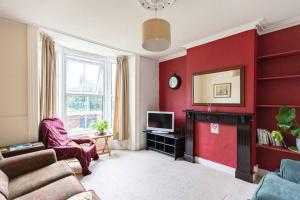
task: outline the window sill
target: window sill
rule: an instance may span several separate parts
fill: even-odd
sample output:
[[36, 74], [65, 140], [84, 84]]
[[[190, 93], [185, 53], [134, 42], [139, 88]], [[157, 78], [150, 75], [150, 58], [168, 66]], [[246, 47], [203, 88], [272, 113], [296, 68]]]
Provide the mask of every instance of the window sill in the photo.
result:
[[68, 133], [69, 137], [71, 138], [75, 138], [81, 136], [86, 136], [93, 135], [98, 132], [95, 130], [84, 130], [80, 131], [71, 133]]

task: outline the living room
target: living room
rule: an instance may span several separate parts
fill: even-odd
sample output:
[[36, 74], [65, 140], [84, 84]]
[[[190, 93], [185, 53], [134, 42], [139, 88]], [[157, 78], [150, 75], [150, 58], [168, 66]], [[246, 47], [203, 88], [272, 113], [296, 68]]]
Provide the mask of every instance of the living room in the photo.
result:
[[300, 81], [300, 2], [292, 0], [213, 1], [153, 0], [110, 1], [96, 0], [89, 1], [49, 0], [40, 1], [0, 0], [0, 90], [1, 94], [0, 115], [0, 199], [39, 199], [48, 200], [83, 199], [122, 200], [149, 199], [166, 200], [170, 199], [245, 200], [299, 200], [300, 168], [300, 99], [299, 91]]

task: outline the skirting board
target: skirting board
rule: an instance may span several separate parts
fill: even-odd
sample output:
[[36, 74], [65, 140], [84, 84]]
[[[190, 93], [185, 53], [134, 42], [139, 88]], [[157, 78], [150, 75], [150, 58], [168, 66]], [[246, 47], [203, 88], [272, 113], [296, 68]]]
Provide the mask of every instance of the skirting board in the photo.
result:
[[235, 173], [236, 169], [228, 166], [224, 165], [208, 160], [198, 157], [195, 157], [195, 162], [203, 165], [207, 167], [209, 167], [217, 170], [220, 171], [230, 174], [234, 176], [235, 176]]
[[[195, 163], [201, 164], [207, 167], [220, 171], [227, 173], [233, 176], [235, 176], [235, 173], [236, 169], [225, 165], [221, 164], [208, 160], [199, 157], [195, 157]], [[253, 170], [254, 171], [253, 176], [253, 181], [255, 182], [268, 173], [270, 172], [267, 170], [261, 169], [256, 165]]]

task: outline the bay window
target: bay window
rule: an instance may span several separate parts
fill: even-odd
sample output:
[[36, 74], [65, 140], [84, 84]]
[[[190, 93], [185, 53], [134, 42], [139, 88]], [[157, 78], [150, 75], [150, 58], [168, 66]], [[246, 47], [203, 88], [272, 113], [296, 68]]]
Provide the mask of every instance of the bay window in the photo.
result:
[[108, 121], [111, 130], [113, 121], [114, 91], [116, 67], [115, 59], [110, 57], [88, 56], [77, 54], [70, 54], [66, 53], [64, 56], [64, 74], [63, 86], [64, 93], [63, 102], [63, 116], [65, 125], [70, 135], [93, 133], [94, 129], [90, 126], [98, 120], [104, 120]]

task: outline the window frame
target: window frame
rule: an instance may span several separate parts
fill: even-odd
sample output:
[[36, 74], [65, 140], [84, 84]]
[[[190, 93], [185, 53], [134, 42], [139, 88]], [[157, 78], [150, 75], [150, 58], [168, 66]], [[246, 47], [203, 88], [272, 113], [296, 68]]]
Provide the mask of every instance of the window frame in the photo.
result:
[[[98, 60], [94, 62], [90, 60], [82, 61], [84, 60], [78, 57], [78, 56], [76, 57], [70, 54], [64, 54], [65, 62], [64, 66], [65, 70], [65, 81], [67, 81], [67, 62], [69, 60], [73, 60], [86, 64], [84, 63], [98, 64], [103, 66], [99, 66], [99, 70], [103, 69], [103, 77], [105, 80], [105, 60], [98, 61]], [[80, 92], [72, 91], [68, 93], [70, 94], [74, 94], [91, 95], [98, 95], [99, 93], [99, 81], [101, 77], [100, 76], [100, 71], [99, 71], [96, 88], [96, 91], [94, 92], [86, 92], [84, 91]], [[103, 87], [103, 94], [102, 94], [104, 97], [104, 88], [106, 87]], [[105, 81], [104, 79], [104, 83], [105, 85]], [[66, 88], [65, 91], [67, 91]]]
[[[65, 123], [67, 119], [67, 104], [66, 100], [68, 95], [83, 96], [98, 96], [102, 97], [103, 101], [102, 115], [103, 119], [101, 120], [106, 120], [109, 122], [109, 126], [108, 131], [112, 131], [113, 120], [112, 105], [114, 95], [114, 91], [112, 91], [112, 64], [116, 64], [116, 57], [103, 56], [64, 48], [61, 54], [61, 71], [60, 69], [61, 77], [61, 83], [59, 83], [61, 88], [61, 94], [60, 98], [61, 110], [61, 117]], [[103, 63], [103, 79], [104, 77], [103, 86], [103, 94], [100, 94], [99, 87], [99, 82], [97, 84], [97, 92], [81, 92], [81, 94], [76, 92], [72, 93], [67, 93], [67, 87], [66, 89], [67, 83], [67, 57], [78, 60], [83, 61], [94, 63]], [[95, 131], [82, 130], [82, 132], [74, 133], [73, 132], [71, 136], [85, 135], [94, 133]], [[100, 79], [100, 74], [99, 72], [98, 82]], [[111, 84], [106, 84], [110, 82]]]

